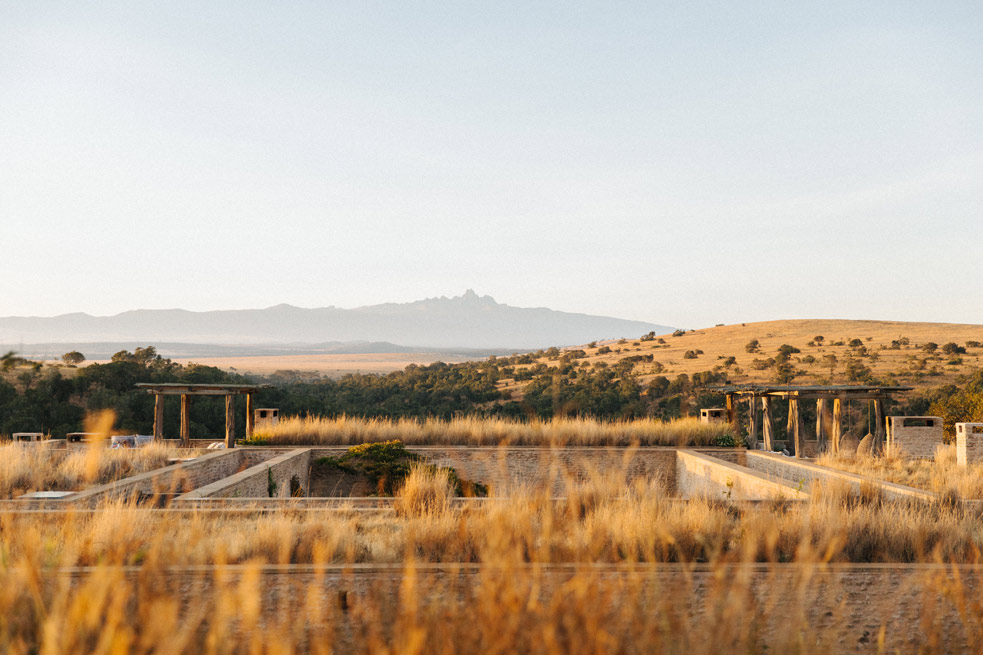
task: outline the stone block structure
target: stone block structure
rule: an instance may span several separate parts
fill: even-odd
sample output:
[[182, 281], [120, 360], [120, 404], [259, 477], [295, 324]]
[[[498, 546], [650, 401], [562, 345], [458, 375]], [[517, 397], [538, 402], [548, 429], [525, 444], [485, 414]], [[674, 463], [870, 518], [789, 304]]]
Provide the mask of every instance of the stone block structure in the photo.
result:
[[726, 423], [728, 420], [728, 414], [726, 408], [705, 408], [700, 410], [700, 419], [701, 423], [709, 424], [712, 423]]
[[891, 456], [904, 457], [918, 459], [930, 459], [934, 457], [937, 446], [943, 443], [943, 421], [941, 417], [929, 416], [906, 417], [900, 416], [889, 416], [887, 420], [887, 454]]
[[983, 423], [956, 423], [956, 433], [957, 461], [958, 465], [963, 467], [973, 464], [983, 462]]

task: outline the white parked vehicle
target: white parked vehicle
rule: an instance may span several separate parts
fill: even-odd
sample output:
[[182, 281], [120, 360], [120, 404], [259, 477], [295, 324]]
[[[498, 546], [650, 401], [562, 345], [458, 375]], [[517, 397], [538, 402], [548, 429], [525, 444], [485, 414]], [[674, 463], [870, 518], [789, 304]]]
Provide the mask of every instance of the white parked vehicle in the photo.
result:
[[153, 436], [149, 435], [120, 435], [111, 437], [110, 449], [125, 448], [138, 448], [146, 446], [153, 442]]

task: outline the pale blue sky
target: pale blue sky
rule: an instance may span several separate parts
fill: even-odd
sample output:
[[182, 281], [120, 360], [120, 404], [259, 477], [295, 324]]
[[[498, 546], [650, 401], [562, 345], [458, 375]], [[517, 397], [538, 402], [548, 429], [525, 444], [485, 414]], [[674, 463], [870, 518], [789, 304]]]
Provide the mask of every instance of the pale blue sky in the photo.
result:
[[108, 314], [138, 307], [204, 309], [262, 307], [284, 302], [302, 306], [353, 306], [461, 293], [469, 287], [509, 304], [604, 314], [688, 327], [792, 317], [879, 318], [983, 323], [983, 3], [973, 2], [784, 2], [428, 2], [0, 3], [0, 315]]

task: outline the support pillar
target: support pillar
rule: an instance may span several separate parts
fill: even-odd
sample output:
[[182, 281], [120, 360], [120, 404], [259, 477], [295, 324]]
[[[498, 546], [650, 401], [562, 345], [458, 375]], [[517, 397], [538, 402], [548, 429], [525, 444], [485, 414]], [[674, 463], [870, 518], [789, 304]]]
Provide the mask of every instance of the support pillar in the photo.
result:
[[736, 415], [736, 407], [734, 402], [734, 398], [732, 394], [726, 394], [725, 399], [725, 405], [729, 424], [736, 430], [737, 426]]
[[760, 433], [760, 420], [758, 412], [758, 400], [756, 396], [752, 395], [749, 399], [749, 447], [756, 450]]
[[230, 449], [235, 447], [235, 420], [234, 407], [235, 393], [230, 393], [225, 395], [225, 436], [226, 448]]
[[253, 397], [253, 393], [246, 393], [246, 410], [245, 433], [246, 439], [252, 439], [254, 430], [254, 420]]
[[770, 453], [773, 449], [773, 425], [771, 411], [771, 398], [768, 396], [761, 396], [763, 414], [762, 418], [763, 424], [763, 428], [764, 450]]
[[182, 447], [190, 447], [190, 396], [187, 394], [181, 394], [180, 434]]
[[874, 419], [875, 423], [874, 438], [874, 444], [873, 453], [878, 454], [883, 453], [885, 444], [886, 432], [883, 399], [879, 398], [874, 400]]
[[154, 394], [155, 399], [153, 433], [153, 441], [159, 441], [163, 439], [163, 421], [164, 399], [163, 394]]
[[827, 400], [824, 398], [817, 399], [816, 410], [816, 429], [817, 447], [820, 452], [825, 452], [828, 446], [827, 439], [827, 429], [829, 419], [828, 414]]
[[801, 419], [798, 398], [793, 397], [789, 399], [789, 418], [790, 430], [793, 440], [795, 457], [800, 458], [805, 457], [802, 448]]
[[843, 403], [841, 398], [835, 398], [833, 402], [833, 416], [832, 421], [831, 444], [833, 454], [838, 455], [840, 450], [840, 442], [842, 435], [842, 407]]

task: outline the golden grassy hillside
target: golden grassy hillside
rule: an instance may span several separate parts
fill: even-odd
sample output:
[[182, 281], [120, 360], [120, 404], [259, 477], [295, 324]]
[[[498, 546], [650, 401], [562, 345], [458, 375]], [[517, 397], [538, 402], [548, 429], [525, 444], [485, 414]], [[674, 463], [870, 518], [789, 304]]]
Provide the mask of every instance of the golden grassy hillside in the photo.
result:
[[[652, 361], [639, 362], [633, 370], [644, 380], [659, 375], [670, 377], [722, 368], [734, 383], [763, 383], [773, 381], [774, 367], [765, 366], [784, 343], [802, 351], [792, 355], [792, 362], [798, 372], [792, 384], [849, 383], [845, 365], [852, 358], [867, 366], [878, 379], [893, 374], [896, 383], [924, 387], [954, 382], [960, 374], [971, 373], [980, 367], [983, 347], [967, 346], [967, 342], [983, 342], [983, 325], [854, 320], [780, 320], [719, 326], [687, 332], [682, 336], [660, 335], [652, 340], [635, 339], [602, 341], [565, 350], [584, 350], [587, 357], [577, 360], [593, 365], [600, 361], [612, 366], [625, 357], [652, 355]], [[966, 349], [966, 353], [953, 356], [942, 353], [942, 345], [953, 342]], [[745, 347], [755, 339], [759, 342], [758, 352], [748, 352]], [[939, 346], [933, 354], [924, 351], [923, 346], [931, 342]], [[822, 362], [828, 354], [837, 357], [831, 374], [829, 362]], [[823, 337], [821, 345], [808, 345], [818, 336]], [[864, 350], [849, 345], [858, 338]], [[537, 361], [554, 365], [544, 357]], [[729, 357], [735, 358], [732, 364], [726, 364]]]

